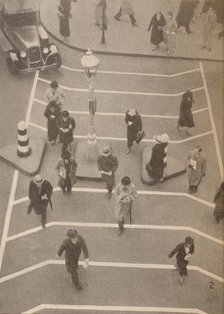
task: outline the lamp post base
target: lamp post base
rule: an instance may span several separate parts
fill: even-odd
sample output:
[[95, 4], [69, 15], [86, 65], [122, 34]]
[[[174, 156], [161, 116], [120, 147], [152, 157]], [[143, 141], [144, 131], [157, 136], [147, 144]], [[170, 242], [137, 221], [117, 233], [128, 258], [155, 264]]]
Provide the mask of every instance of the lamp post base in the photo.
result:
[[103, 142], [98, 143], [98, 142], [92, 145], [88, 144], [87, 141], [81, 141], [79, 142], [78, 142], [76, 150], [75, 157], [77, 164], [77, 169], [76, 176], [81, 179], [102, 181], [101, 180], [101, 175], [98, 171], [97, 162], [99, 154], [101, 154], [106, 144]]

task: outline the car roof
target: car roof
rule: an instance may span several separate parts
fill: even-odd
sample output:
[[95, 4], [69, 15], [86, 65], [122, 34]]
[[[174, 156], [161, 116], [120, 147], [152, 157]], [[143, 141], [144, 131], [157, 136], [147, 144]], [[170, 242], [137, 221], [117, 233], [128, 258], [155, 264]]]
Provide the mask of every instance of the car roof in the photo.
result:
[[32, 12], [39, 11], [40, 4], [41, 0], [5, 0], [4, 3], [4, 7], [7, 13], [10, 14], [14, 14], [28, 12]]

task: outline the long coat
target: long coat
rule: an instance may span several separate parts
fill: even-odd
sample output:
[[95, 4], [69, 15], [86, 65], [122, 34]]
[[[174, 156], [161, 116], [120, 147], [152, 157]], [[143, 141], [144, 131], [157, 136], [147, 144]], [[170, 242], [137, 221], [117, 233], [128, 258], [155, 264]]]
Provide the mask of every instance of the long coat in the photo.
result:
[[57, 90], [53, 90], [50, 86], [47, 90], [46, 93], [46, 98], [48, 103], [52, 101], [55, 101], [59, 106], [63, 105], [64, 100], [65, 96], [63, 91], [61, 87], [60, 86], [55, 89]]
[[155, 144], [152, 149], [152, 153], [150, 161], [146, 164], [146, 169], [150, 177], [151, 177], [157, 181], [161, 181], [160, 180], [163, 176], [163, 170], [164, 166], [163, 164], [163, 160], [165, 156], [165, 146], [168, 144], [161, 143], [157, 143], [159, 144]]
[[[206, 175], [206, 159], [204, 155], [200, 154], [199, 157], [196, 157], [194, 151], [191, 151], [188, 156], [188, 166], [187, 168], [188, 170], [189, 186], [198, 186], [201, 180], [202, 176]], [[194, 161], [196, 161], [196, 169], [193, 168], [191, 164], [191, 159]]]
[[163, 40], [163, 27], [164, 27], [166, 22], [164, 17], [161, 13], [161, 15], [158, 21], [157, 16], [157, 14], [155, 14], [152, 18], [149, 25], [148, 30], [149, 32], [152, 27], [151, 38], [151, 43], [155, 45], [159, 45]]
[[51, 101], [47, 106], [45, 110], [44, 115], [47, 118], [48, 122], [47, 121], [48, 137], [50, 141], [51, 141], [56, 139], [59, 133], [59, 131], [56, 122], [57, 118], [60, 116], [61, 110], [60, 105], [55, 102]]
[[[136, 115], [132, 116], [129, 115], [127, 110], [125, 118], [125, 121], [127, 125], [127, 132], [128, 146], [131, 146], [133, 145], [133, 141], [135, 141], [137, 136], [137, 133], [142, 130], [142, 121], [141, 117], [137, 111], [136, 110]], [[131, 124], [129, 127], [128, 122], [132, 122], [132, 126]], [[129, 144], [130, 142], [130, 145]]]
[[218, 218], [219, 219], [224, 217], [224, 190], [220, 187], [216, 193], [214, 197], [214, 198], [213, 202], [215, 203], [214, 216]]
[[187, 268], [186, 268], [188, 264], [188, 260], [186, 257], [186, 255], [191, 254], [191, 256], [194, 252], [195, 246], [194, 248], [194, 243], [192, 243], [189, 249], [189, 250], [188, 254], [185, 249], [185, 243], [180, 243], [173, 249], [169, 255], [169, 259], [170, 258], [174, 255], [177, 254], [176, 257], [177, 261], [177, 265], [180, 275], [187, 275]]
[[[122, 221], [126, 214], [130, 214], [129, 213], [133, 206], [133, 202], [134, 200], [137, 196], [137, 191], [135, 185], [131, 183], [130, 185], [126, 186], [124, 186], [120, 183], [119, 183], [115, 190], [116, 199], [115, 212], [115, 216], [118, 221]], [[124, 202], [125, 199], [128, 199], [129, 197], [130, 201]]]
[[194, 11], [198, 3], [198, 1], [196, 0], [182, 0], [180, 4], [179, 10], [177, 15], [176, 20], [178, 27], [181, 26], [189, 26], [193, 17], [194, 17]]
[[[76, 123], [75, 125], [75, 120], [73, 118], [69, 117], [68, 118], [65, 122], [62, 117], [63, 116], [59, 116], [57, 119], [56, 124], [57, 122], [57, 126], [60, 131], [59, 132], [61, 141], [66, 144], [70, 144], [73, 140], [73, 130], [75, 129]], [[67, 134], [60, 130], [61, 128], [64, 130], [68, 130]]]
[[[53, 188], [49, 181], [45, 180], [43, 180], [43, 181], [40, 188], [38, 187], [36, 183], [32, 180], [29, 185], [29, 192], [28, 196], [31, 201], [32, 206], [37, 214], [41, 214], [42, 211], [46, 209], [49, 201], [47, 200], [51, 199]], [[43, 196], [46, 195], [48, 199], [46, 199], [42, 200], [41, 197]]]
[[185, 93], [182, 98], [180, 106], [180, 111], [179, 115], [178, 124], [180, 127], [190, 127], [190, 128], [195, 126], [194, 124], [193, 117], [191, 109], [193, 104], [193, 99], [190, 99], [185, 96], [184, 97]]
[[95, 17], [96, 25], [98, 25], [102, 27], [103, 23], [103, 10], [105, 14], [104, 19], [104, 25], [107, 25], [108, 23], [108, 19], [106, 13], [106, 9], [107, 5], [105, 0], [99, 0], [96, 4], [95, 13]]
[[77, 164], [74, 158], [71, 157], [69, 160], [68, 169], [68, 171], [66, 171], [66, 168], [64, 159], [60, 159], [57, 164], [56, 167], [56, 169], [58, 173], [59, 179], [58, 183], [59, 187], [63, 188], [65, 183], [65, 180], [67, 176], [69, 177], [71, 181], [71, 185], [72, 185], [77, 182], [76, 176]]
[[78, 265], [78, 260], [82, 250], [83, 252], [84, 258], [88, 258], [89, 257], [88, 250], [87, 246], [83, 238], [79, 235], [76, 237], [78, 237], [77, 241], [74, 245], [70, 238], [66, 238], [61, 245], [58, 251], [58, 256], [61, 256], [65, 250], [65, 261], [68, 272], [71, 272], [71, 268], [72, 270], [74, 266]]
[[111, 176], [104, 174], [102, 174], [102, 180], [107, 184], [105, 185], [109, 185], [113, 187], [115, 183], [115, 171], [117, 170], [118, 166], [118, 161], [116, 157], [112, 155], [106, 156], [100, 155], [97, 162], [98, 168], [99, 171], [103, 171], [107, 172], [112, 171], [112, 175]]

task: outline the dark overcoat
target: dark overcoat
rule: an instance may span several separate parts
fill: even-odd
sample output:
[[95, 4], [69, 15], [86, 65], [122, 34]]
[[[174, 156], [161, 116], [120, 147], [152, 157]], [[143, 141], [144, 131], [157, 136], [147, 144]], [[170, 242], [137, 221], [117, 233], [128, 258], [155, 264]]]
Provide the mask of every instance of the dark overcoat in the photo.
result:
[[48, 137], [50, 141], [54, 140], [58, 137], [59, 131], [56, 122], [57, 118], [59, 117], [61, 112], [60, 105], [53, 101], [48, 104], [45, 110], [44, 115], [47, 119], [48, 120], [47, 125], [48, 133]]
[[[60, 138], [62, 142], [66, 144], [70, 144], [73, 140], [73, 130], [75, 129], [76, 123], [75, 125], [75, 121], [72, 117], [68, 117], [68, 118], [65, 122], [63, 119], [61, 115], [57, 118], [57, 119], [56, 123], [59, 130]], [[67, 134], [60, 130], [61, 127], [64, 130], [68, 130]]]
[[182, 0], [180, 4], [179, 10], [177, 15], [176, 20], [178, 27], [183, 26], [189, 26], [193, 17], [194, 17], [194, 11], [198, 3], [198, 1], [196, 0]]
[[[43, 181], [40, 188], [38, 188], [38, 187], [34, 181], [31, 181], [29, 185], [29, 194], [28, 196], [31, 201], [32, 206], [37, 214], [41, 214], [42, 210], [45, 210], [47, 207], [49, 198], [50, 199], [51, 199], [53, 188], [49, 181], [45, 180], [43, 180]], [[46, 195], [48, 199], [48, 200], [43, 200], [40, 198], [44, 195]]]
[[[186, 268], [188, 264], [188, 260], [185, 259], [187, 254], [185, 250], [185, 243], [180, 243], [173, 249], [169, 255], [169, 259], [170, 258], [176, 254], [177, 264], [177, 265], [180, 275], [187, 275], [187, 268]], [[189, 253], [192, 255], [194, 252], [195, 247], [193, 242], [189, 248]]]
[[190, 128], [195, 126], [194, 124], [193, 117], [191, 109], [193, 104], [193, 99], [188, 99], [184, 94], [180, 105], [180, 110], [178, 124], [181, 127], [188, 127]]
[[89, 257], [87, 245], [82, 237], [83, 236], [77, 235], [77, 241], [74, 245], [70, 238], [66, 238], [61, 245], [58, 251], [58, 256], [61, 256], [65, 250], [65, 261], [68, 272], [71, 272], [74, 266], [78, 265], [78, 260], [82, 250], [83, 252], [84, 258], [88, 258]]
[[220, 187], [216, 193], [213, 202], [214, 200], [215, 205], [214, 214], [215, 217], [219, 218], [219, 219], [224, 217], [224, 190]]
[[66, 175], [67, 176], [69, 177], [71, 181], [71, 185], [72, 185], [77, 182], [76, 176], [77, 164], [74, 158], [71, 157], [67, 166], [68, 170], [67, 172], [65, 164], [64, 159], [60, 159], [57, 164], [56, 167], [56, 169], [58, 173], [59, 179], [58, 183], [59, 187], [63, 188], [65, 184]]
[[[125, 118], [125, 122], [127, 123], [127, 137], [128, 141], [132, 142], [136, 140], [137, 134], [140, 131], [142, 131], [142, 121], [141, 117], [137, 111], [136, 110], [136, 114], [134, 116], [130, 116], [127, 110]], [[129, 126], [128, 123], [128, 122], [132, 122], [133, 124]]]
[[115, 171], [117, 170], [118, 166], [118, 160], [115, 156], [111, 155], [107, 156], [100, 155], [97, 162], [98, 168], [99, 171], [103, 171], [107, 172], [112, 171], [112, 175], [111, 176], [104, 174], [102, 174], [102, 179], [106, 184], [111, 186], [113, 187], [115, 183]]
[[151, 177], [157, 181], [159, 181], [163, 176], [163, 160], [165, 156], [165, 146], [167, 146], [167, 143], [159, 143], [155, 145], [154, 145], [152, 149], [152, 153], [150, 161], [146, 164], [146, 169], [150, 177]]
[[165, 26], [166, 22], [164, 17], [161, 13], [160, 19], [158, 21], [156, 13], [152, 18], [149, 25], [148, 30], [149, 32], [152, 27], [151, 36], [151, 43], [155, 45], [159, 45], [163, 40], [163, 27]]

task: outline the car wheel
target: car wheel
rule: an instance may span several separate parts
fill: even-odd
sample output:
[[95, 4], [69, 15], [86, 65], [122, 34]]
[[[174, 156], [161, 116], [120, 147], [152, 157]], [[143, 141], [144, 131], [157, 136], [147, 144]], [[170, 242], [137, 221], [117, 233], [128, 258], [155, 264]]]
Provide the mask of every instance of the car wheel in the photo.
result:
[[7, 60], [7, 64], [9, 72], [15, 75], [18, 74], [18, 70], [15, 64], [12, 60], [13, 59], [9, 58]]

